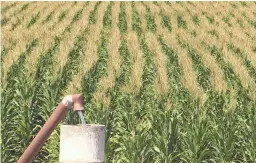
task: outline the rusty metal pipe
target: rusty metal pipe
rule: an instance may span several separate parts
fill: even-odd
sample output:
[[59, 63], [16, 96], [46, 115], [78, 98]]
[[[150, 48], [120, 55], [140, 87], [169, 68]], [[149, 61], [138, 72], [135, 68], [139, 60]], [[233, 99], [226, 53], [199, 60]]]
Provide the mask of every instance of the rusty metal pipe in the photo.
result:
[[66, 113], [67, 115], [68, 109], [72, 103], [74, 104], [74, 108], [72, 108], [76, 111], [83, 110], [83, 99], [81, 94], [73, 94], [75, 95], [70, 95], [65, 97], [62, 101], [57, 107], [41, 129], [40, 130], [34, 139], [33, 139], [31, 143], [26, 149], [17, 162], [18, 163], [30, 163], [40, 150], [45, 142], [59, 123], [60, 123], [61, 120], [64, 120]]

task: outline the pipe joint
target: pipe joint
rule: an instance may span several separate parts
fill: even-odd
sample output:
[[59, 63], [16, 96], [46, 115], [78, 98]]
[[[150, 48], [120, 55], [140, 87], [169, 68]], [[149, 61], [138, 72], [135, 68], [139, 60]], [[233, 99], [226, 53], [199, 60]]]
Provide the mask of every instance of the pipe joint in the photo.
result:
[[74, 95], [69, 95], [65, 96], [63, 100], [62, 99], [62, 104], [69, 108], [73, 105], [72, 104], [74, 105], [73, 110], [76, 111], [80, 111], [84, 109], [83, 106], [83, 101], [82, 94], [72, 94]]
[[72, 96], [72, 100], [74, 104], [73, 110], [76, 111], [80, 111], [84, 110], [83, 103], [83, 98], [82, 94], [73, 94]]

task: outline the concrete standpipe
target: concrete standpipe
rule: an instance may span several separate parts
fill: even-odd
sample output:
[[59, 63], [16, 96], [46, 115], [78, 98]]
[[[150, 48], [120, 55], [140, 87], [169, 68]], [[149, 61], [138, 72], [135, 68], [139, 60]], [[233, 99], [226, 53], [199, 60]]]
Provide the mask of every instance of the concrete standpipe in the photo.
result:
[[91, 124], [93, 125], [61, 125], [60, 136], [60, 151], [59, 162], [62, 163], [103, 163], [104, 161], [105, 136], [105, 126], [103, 125], [95, 125]]

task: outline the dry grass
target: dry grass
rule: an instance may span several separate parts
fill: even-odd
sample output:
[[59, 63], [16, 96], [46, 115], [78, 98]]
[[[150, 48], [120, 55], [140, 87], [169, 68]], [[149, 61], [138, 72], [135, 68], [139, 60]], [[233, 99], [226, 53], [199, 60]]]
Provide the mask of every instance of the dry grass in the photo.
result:
[[56, 64], [54, 65], [53, 72], [57, 74], [59, 70], [61, 70], [65, 64], [66, 64], [69, 53], [73, 47], [75, 40], [76, 36], [82, 32], [86, 27], [86, 22], [88, 22], [87, 18], [85, 18], [86, 14], [84, 12], [86, 12], [88, 7], [86, 7], [79, 21], [74, 23], [71, 27], [70, 32], [63, 33], [65, 29], [72, 21], [74, 16], [80, 9], [84, 8], [84, 3], [80, 2], [77, 5], [71, 9], [70, 10], [67, 15], [65, 19], [61, 22], [61, 25], [55, 25], [57, 26], [53, 29], [56, 29], [57, 32], [55, 32], [57, 36], [61, 36], [62, 37], [64, 41], [61, 41], [60, 44], [59, 51], [57, 55], [54, 55], [54, 60]]
[[[136, 7], [140, 17], [140, 19], [142, 23], [142, 31], [144, 31], [146, 43], [149, 48], [149, 49], [153, 54], [154, 65], [155, 65], [157, 72], [155, 81], [155, 85], [156, 89], [159, 94], [166, 94], [168, 91], [168, 79], [166, 67], [167, 63], [166, 62], [166, 57], [164, 53], [163, 55], [161, 48], [158, 44], [157, 38], [158, 36], [148, 31], [147, 27], [147, 23], [145, 18], [146, 10], [145, 6], [144, 6], [140, 3], [136, 3]], [[161, 33], [162, 31], [161, 32], [158, 25], [157, 27], [157, 32]], [[157, 18], [156, 17], [156, 21], [162, 20]], [[152, 15], [156, 16], [154, 11], [152, 14]]]
[[125, 11], [126, 15], [127, 27], [127, 33], [129, 33], [133, 32], [132, 27], [132, 10], [131, 3], [129, 2], [124, 2], [125, 4]]
[[[181, 36], [181, 37], [185, 36], [186, 38], [187, 34], [183, 29], [177, 28], [177, 24], [176, 13], [170, 13], [170, 8], [162, 4], [163, 10], [164, 13], [171, 17], [171, 23], [173, 27], [173, 31], [175, 31], [175, 34], [174, 32], [168, 33], [167, 31], [166, 29], [162, 29], [166, 31], [160, 34], [164, 35], [163, 36], [165, 42], [177, 53], [179, 61], [179, 65], [180, 65], [183, 71], [182, 78], [182, 82], [185, 88], [186, 88], [194, 95], [199, 98], [203, 95], [203, 91], [201, 87], [198, 84], [196, 77], [197, 76], [193, 68], [191, 59], [188, 57], [187, 52], [185, 49], [181, 48], [177, 41], [176, 36], [177, 38], [177, 34]], [[159, 23], [158, 25], [158, 30], [161, 31], [161, 29], [162, 27]], [[167, 33], [169, 34], [167, 36], [166, 33]], [[175, 19], [174, 17], [175, 15]]]
[[6, 11], [7, 12], [2, 13], [1, 17], [4, 18], [8, 18], [6, 19], [12, 18], [10, 17], [16, 13], [16, 12], [20, 11], [20, 10], [24, 4], [28, 3], [26, 2], [12, 2], [4, 1], [6, 2], [1, 2], [1, 8], [3, 8], [13, 4], [15, 4], [15, 6], [13, 6]]
[[[90, 26], [89, 28], [90, 34], [89, 32], [88, 40], [84, 46], [84, 50], [83, 48], [84, 54], [84, 58], [81, 64], [81, 69], [78, 74], [74, 77], [68, 86], [66, 90], [63, 91], [67, 94], [68, 94], [82, 90], [81, 89], [81, 82], [83, 77], [90, 68], [94, 65], [98, 58], [97, 55], [97, 46], [100, 39], [100, 31], [102, 30], [103, 24], [103, 17], [107, 7], [107, 3], [101, 3], [98, 9], [98, 14], [97, 19], [95, 24]], [[94, 8], [95, 3], [93, 3], [89, 10], [93, 10]], [[89, 16], [89, 15], [90, 14], [86, 15]]]
[[[194, 26], [194, 22], [187, 23], [188, 27], [188, 31], [189, 30], [186, 35], [180, 35], [182, 39], [190, 44], [198, 53], [201, 57], [203, 63], [206, 68], [209, 68], [212, 73], [212, 79], [211, 81], [214, 87], [214, 89], [221, 92], [226, 90], [226, 83], [224, 80], [224, 75], [222, 70], [221, 69], [213, 56], [211, 56], [210, 52], [201, 46], [201, 42], [204, 38], [202, 34], [203, 33], [205, 33], [207, 31], [212, 30], [212, 28], [210, 25], [206, 27], [205, 24], [208, 24], [208, 21], [205, 19], [200, 19], [201, 21], [199, 26], [198, 28], [195, 24]], [[199, 35], [196, 37], [192, 37], [190, 33], [194, 30]], [[193, 15], [197, 15], [199, 16], [198, 12], [194, 11], [196, 13], [192, 13]], [[193, 11], [193, 7], [191, 5], [191, 9], [188, 7], [191, 11]], [[202, 31], [202, 30], [204, 28], [208, 28], [203, 32]]]
[[[249, 50], [248, 47], [252, 47], [251, 42], [248, 37], [244, 36], [246, 35], [240, 36], [241, 32], [235, 30], [235, 28], [230, 27], [222, 21], [223, 14], [219, 14], [219, 16], [215, 16], [215, 21], [219, 23], [220, 28], [216, 28], [215, 26], [210, 25], [206, 19], [202, 19], [201, 24], [205, 25], [201, 28], [200, 32], [201, 32], [199, 36], [191, 41], [191, 43], [194, 47], [197, 43], [194, 41], [196, 38], [198, 43], [202, 41], [203, 40], [210, 44], [210, 45], [213, 44], [217, 46], [217, 48], [221, 49], [222, 54], [223, 52], [223, 57], [225, 61], [231, 64], [233, 68], [235, 73], [237, 74], [241, 81], [242, 85], [246, 88], [250, 87], [250, 90], [254, 90], [252, 89], [255, 88], [255, 84], [253, 80], [248, 73], [248, 72], [244, 66], [241, 59], [236, 56], [234, 56], [231, 52], [227, 50], [227, 44], [230, 43], [237, 45], [245, 51], [247, 55], [247, 58], [252, 61], [252, 63], [255, 67], [255, 59], [253, 59], [254, 56], [249, 53], [248, 54]], [[211, 30], [215, 30], [220, 35], [219, 39], [213, 36], [207, 35], [207, 32]], [[232, 31], [232, 33], [236, 33], [237, 31], [237, 34], [232, 36], [232, 38], [228, 33], [228, 31]], [[255, 96], [255, 91], [250, 91], [251, 96]], [[214, 14], [214, 12], [207, 8], [206, 10], [210, 13]], [[204, 6], [197, 6], [197, 8], [202, 8], [206, 6]], [[224, 81], [220, 80], [218, 80], [222, 82]], [[200, 48], [203, 49], [199, 51], [201, 51], [204, 49]]]
[[[157, 28], [156, 33], [152, 34], [147, 28], [147, 24], [145, 16], [146, 10], [144, 6], [140, 3], [136, 3], [136, 8], [142, 23], [142, 30], [145, 35], [147, 45], [154, 54], [154, 63], [157, 69], [157, 75], [155, 81], [155, 86], [159, 94], [166, 94], [168, 90], [168, 80], [166, 66], [166, 57], [163, 53], [156, 38], [160, 35], [163, 35], [164, 41], [179, 55], [179, 63], [183, 71], [182, 78], [182, 83], [191, 93], [197, 97], [203, 96], [204, 92], [196, 80], [197, 75], [193, 67], [192, 59], [188, 55], [186, 49], [181, 48], [176, 39], [178, 35], [186, 42], [195, 49], [200, 56], [205, 67], [210, 69], [212, 74], [210, 79], [215, 91], [225, 91], [227, 88], [227, 84], [224, 79], [222, 70], [212, 55], [201, 45], [201, 41], [216, 45], [222, 51], [224, 60], [232, 65], [234, 71], [239, 77], [244, 87], [254, 88], [256, 85], [243, 64], [241, 59], [227, 49], [227, 45], [231, 43], [240, 48], [251, 62], [254, 67], [256, 67], [256, 56], [254, 51], [256, 36], [255, 28], [247, 22], [247, 19], [254, 20], [255, 4], [251, 2], [249, 6], [243, 6], [239, 3], [235, 3], [238, 8], [232, 8], [231, 3], [223, 2], [191, 2], [194, 4], [182, 3], [174, 3], [170, 6], [166, 5], [165, 2], [158, 2], [159, 6], [152, 4], [152, 2], [145, 2], [154, 17]], [[11, 64], [17, 60], [21, 52], [25, 50], [26, 44], [34, 38], [39, 38], [39, 44], [28, 57], [26, 67], [31, 75], [34, 73], [38, 57], [50, 47], [54, 41], [54, 36], [60, 36], [65, 39], [60, 43], [60, 51], [54, 57], [55, 62], [53, 71], [56, 75], [60, 69], [61, 70], [67, 61], [67, 57], [74, 44], [75, 37], [81, 33], [84, 28], [89, 27], [89, 35], [85, 37], [87, 40], [84, 46], [84, 52], [83, 60], [80, 66], [81, 70], [74, 78], [65, 91], [68, 94], [80, 90], [81, 86], [81, 79], [97, 60], [97, 49], [100, 39], [100, 33], [102, 29], [103, 17], [108, 4], [104, 1], [99, 7], [96, 25], [89, 25], [89, 14], [94, 8], [95, 2], [91, 2], [83, 12], [82, 17], [79, 21], [74, 23], [70, 32], [62, 33], [72, 20], [75, 13], [83, 7], [84, 2], [79, 2], [74, 7], [72, 2], [31, 2], [27, 9], [17, 16], [11, 16], [18, 12], [26, 2], [15, 2], [17, 5], [9, 9], [3, 16], [9, 18], [11, 18], [7, 25], [2, 28], [3, 34], [3, 43], [1, 47], [10, 47], [16, 41], [17, 43], [3, 59], [2, 65], [4, 77]], [[114, 86], [121, 62], [118, 49], [120, 45], [121, 36], [118, 27], [119, 2], [115, 2], [112, 11], [113, 25], [110, 31], [108, 50], [109, 54], [108, 67], [107, 66], [108, 75], [100, 80], [99, 84], [102, 89], [94, 95], [97, 100], [106, 99], [107, 104], [106, 91], [107, 89]], [[127, 40], [128, 46], [132, 61], [131, 81], [121, 89], [126, 92], [134, 92], [138, 91], [141, 85], [141, 81], [143, 62], [143, 56], [137, 34], [132, 29], [132, 11], [130, 2], [125, 2], [126, 17], [128, 30], [122, 37]], [[161, 21], [160, 10], [171, 18], [172, 32], [162, 27]], [[28, 30], [26, 26], [31, 17], [40, 11], [41, 14], [36, 23]], [[187, 29], [178, 28], [177, 15], [182, 15], [187, 25]], [[10, 31], [12, 24], [23, 17], [24, 21], [13, 31]], [[64, 9], [68, 11], [66, 17], [62, 22], [58, 22], [58, 16]], [[55, 12], [51, 21], [43, 25], [42, 22], [51, 11]], [[232, 25], [231, 27], [223, 21], [223, 17], [228, 16], [231, 12], [235, 17], [230, 16], [229, 20]], [[214, 23], [210, 24], [206, 17], [201, 12], [205, 12], [210, 16], [214, 16]], [[199, 25], [195, 25], [192, 19], [192, 15], [197, 15], [200, 20]], [[213, 36], [208, 32], [215, 30], [219, 37]], [[2, 7], [9, 5], [14, 2], [2, 2]], [[241, 27], [237, 21], [240, 18], [244, 28]], [[197, 36], [192, 36], [191, 32], [196, 32]], [[246, 18], [242, 15], [245, 12]]]
[[[223, 13], [223, 10], [219, 9], [221, 11], [213, 11], [212, 7], [205, 5], [201, 3], [197, 3], [197, 8], [202, 11], [206, 11], [211, 15], [216, 14], [214, 18], [215, 18], [215, 21], [219, 23], [220, 28], [216, 28], [216, 26], [212, 26], [205, 17], [201, 16], [200, 19], [200, 24], [198, 29], [194, 28], [192, 22], [187, 23], [188, 27], [188, 35], [192, 30], [192, 29], [196, 31], [198, 35], [196, 38], [192, 38], [188, 36], [183, 36], [184, 40], [186, 40], [190, 39], [190, 44], [194, 47], [198, 46], [198, 50], [202, 52], [205, 50], [200, 46], [200, 42], [203, 40], [210, 40], [207, 42], [211, 44], [214, 39], [216, 44], [218, 48], [226, 47], [228, 43], [233, 43], [236, 45], [245, 45], [241, 47], [251, 47], [251, 42], [249, 39], [243, 40], [246, 38], [244, 35], [239, 37], [239, 29], [238, 31], [233, 28], [231, 28], [231, 32], [234, 29], [234, 33], [238, 33], [236, 36], [232, 37], [229, 36], [227, 32], [228, 26], [222, 20], [223, 15], [217, 16], [216, 12], [220, 12]], [[250, 77], [248, 73], [242, 64], [242, 61], [238, 58], [236, 58], [230, 54], [224, 56], [224, 59], [229, 62], [234, 66], [232, 67], [236, 67], [234, 71], [241, 76], [243, 74], [244, 78], [241, 79], [241, 83], [242, 82], [244, 86], [253, 85], [252, 79]], [[216, 72], [217, 69], [213, 67], [211, 70], [213, 73], [214, 81], [216, 81], [214, 85], [219, 89], [226, 88], [223, 84], [223, 80], [219, 78], [220, 76], [218, 72]], [[214, 30], [221, 36], [218, 40], [216, 37], [212, 37], [207, 34], [208, 31], [211, 31]], [[253, 55], [247, 55], [247, 56], [253, 63], [253, 65], [255, 65]], [[209, 52], [208, 52], [207, 56], [202, 58], [205, 64], [205, 62], [208, 56], [209, 57], [210, 57]], [[206, 64], [212, 66], [216, 64]], [[174, 9], [176, 9], [179, 11], [178, 7]], [[222, 84], [218, 84], [219, 81]], [[208, 62], [209, 63], [210, 59]]]
[[[215, 20], [219, 22], [221, 28], [215, 29], [217, 28], [213, 28], [220, 36], [218, 40], [216, 37], [212, 37], [206, 34], [207, 32], [207, 25], [202, 28], [202, 38], [198, 39], [201, 40], [203, 40], [209, 42], [207, 43], [215, 45], [220, 49], [222, 49], [224, 60], [232, 64], [234, 71], [240, 78], [241, 81], [244, 87], [256, 87], [253, 85], [255, 85], [248, 73], [248, 72], [243, 65], [241, 59], [236, 57], [227, 50], [227, 44], [230, 43], [234, 43], [235, 45], [239, 45], [242, 47], [247, 47], [249, 46], [247, 45], [252, 43], [248, 40], [244, 40], [245, 37], [242, 36], [243, 39], [238, 39], [240, 38], [236, 36], [239, 35], [239, 31], [238, 34], [235, 36], [234, 37], [230, 37], [226, 31], [223, 29], [227, 28], [227, 24], [224, 23], [219, 17], [215, 17]], [[254, 59], [252, 58], [251, 59], [254, 63]], [[249, 59], [249, 56], [253, 56], [251, 55], [247, 55]], [[220, 15], [221, 17], [223, 16], [221, 15]]]
[[[34, 67], [36, 66], [37, 60], [41, 54], [42, 54], [48, 50], [52, 45], [54, 42], [54, 37], [56, 33], [57, 33], [59, 29], [56, 29], [49, 32], [49, 28], [54, 24], [54, 21], [50, 21], [50, 22], [42, 26], [41, 24], [41, 21], [39, 21], [36, 25], [35, 23], [35, 27], [31, 29], [35, 35], [34, 36], [34, 37], [39, 38], [39, 43], [38, 48], [35, 48], [35, 52], [32, 53], [28, 58], [26, 66], [28, 70], [29, 74], [34, 74], [35, 70]], [[50, 12], [54, 10], [57, 13], [61, 12], [61, 9], [64, 7], [58, 8], [59, 5], [53, 7], [53, 10], [50, 6], [51, 9]], [[48, 12], [47, 14], [44, 15], [48, 15]], [[45, 18], [41, 19], [44, 20]], [[62, 23], [58, 24], [61, 25], [61, 24]], [[41, 25], [42, 27], [40, 28]], [[32, 35], [31, 37], [33, 37]], [[38, 30], [39, 29], [41, 30]]]
[[203, 91], [201, 87], [199, 85], [196, 78], [196, 73], [193, 69], [193, 65], [191, 59], [188, 57], [186, 49], [181, 48], [178, 44], [176, 39], [176, 35], [170, 35], [168, 36], [164, 35], [163, 37], [165, 42], [176, 52], [179, 57], [178, 56], [179, 64], [180, 66], [183, 71], [182, 78], [182, 82], [185, 88], [186, 88], [195, 96], [199, 98], [200, 97], [203, 95]]
[[[47, 5], [49, 8], [50, 4], [49, 3], [41, 2], [36, 2], [38, 3], [33, 3], [33, 4], [28, 6], [28, 7], [21, 15], [17, 15], [13, 17], [12, 18], [8, 23], [7, 25], [3, 27], [3, 30], [7, 31], [4, 33], [9, 36], [15, 37], [19, 30], [23, 30], [21, 29], [26, 28], [28, 22], [29, 22], [33, 15], [36, 15], [38, 12], [43, 13], [44, 10], [47, 9]], [[19, 25], [13, 30], [12, 31], [13, 25], [13, 24], [17, 23], [19, 20], [21, 21]]]
[[141, 78], [143, 71], [142, 66], [143, 68], [143, 54], [141, 50], [140, 49], [140, 44], [136, 33], [134, 32], [129, 32], [127, 35], [127, 45], [131, 56], [132, 62], [131, 78], [130, 82], [123, 87], [122, 90], [126, 92], [137, 92], [141, 86]]
[[[41, 21], [39, 21], [30, 29], [31, 33], [28, 35], [25, 34], [28, 33], [26, 29], [22, 34], [25, 35], [31, 39], [35, 38], [39, 38], [39, 45], [36, 47], [28, 58], [27, 61], [29, 62], [26, 64], [26, 68], [28, 69], [29, 74], [33, 75], [35, 72], [35, 68], [37, 61], [38, 57], [45, 52], [51, 47], [54, 42], [54, 36], [59, 36], [56, 34], [61, 32], [58, 30], [64, 30], [61, 28], [57, 28], [49, 32], [49, 28], [54, 24], [54, 21], [51, 22], [42, 26], [41, 23]], [[61, 12], [61, 9], [63, 8], [57, 9], [61, 4], [56, 3], [58, 4], [54, 5], [51, 6], [53, 7], [49, 7], [49, 11], [47, 14], [53, 10], [54, 8], [56, 12], [56, 13]], [[61, 23], [59, 25], [61, 26], [65, 24]], [[71, 20], [72, 18], [73, 17], [68, 18]]]
[[94, 96], [97, 101], [102, 101], [108, 105], [110, 103], [110, 99], [106, 97], [106, 93], [107, 89], [113, 87], [115, 83], [115, 80], [118, 76], [118, 71], [120, 67], [121, 62], [119, 53], [119, 49], [121, 42], [120, 40], [121, 38], [120, 32], [118, 26], [118, 19], [120, 7], [120, 2], [116, 2], [113, 4], [112, 11], [112, 27], [110, 31], [110, 37], [108, 43], [108, 65], [107, 70], [108, 74], [107, 76], [102, 78], [99, 83], [100, 88], [98, 92], [96, 92]]
[[[27, 43], [36, 38], [40, 38], [40, 36], [42, 36], [40, 31], [37, 29], [28, 29], [22, 25], [20, 25], [14, 31], [10, 31], [7, 29], [2, 28], [3, 33], [3, 37], [2, 39], [4, 44], [2, 45], [8, 47], [14, 42], [16, 42], [16, 46], [12, 49], [10, 51], [6, 57], [4, 59], [2, 63], [3, 68], [3, 72], [5, 75], [10, 66], [14, 62], [17, 60], [21, 52], [22, 52], [25, 50], [26, 46]], [[24, 21], [27, 23], [31, 16], [31, 14], [28, 19], [24, 19], [28, 21]], [[36, 13], [39, 11], [35, 11]], [[50, 6], [50, 4], [47, 5]]]
[[135, 6], [138, 12], [141, 22], [141, 27], [143, 32], [146, 33], [148, 31], [147, 26], [147, 24], [145, 16], [146, 10], [144, 6], [139, 2], [140, 3], [135, 3]]
[[155, 6], [148, 2], [144, 3], [150, 8], [152, 16], [153, 14], [155, 18], [155, 22], [157, 27], [157, 31], [156, 35], [152, 35], [151, 33], [147, 34], [146, 33], [146, 38], [147, 44], [152, 52], [154, 53], [154, 64], [155, 64], [157, 69], [157, 73], [156, 86], [158, 93], [162, 94], [166, 94], [168, 91], [168, 83], [167, 68], [166, 70], [167, 64], [167, 58], [165, 54], [164, 55], [161, 48], [159, 45], [157, 38], [159, 35], [163, 35], [165, 31], [166, 32], [168, 33], [168, 31], [164, 30], [161, 26], [161, 21], [160, 14], [159, 16], [160, 11], [159, 7]]
[[132, 67], [131, 68], [131, 77], [129, 83], [126, 84], [122, 89], [123, 91], [128, 92], [138, 92], [141, 85], [141, 77], [143, 72], [142, 68], [143, 64], [143, 55], [139, 45], [140, 45], [137, 35], [133, 30], [131, 24], [132, 26], [132, 12], [131, 3], [127, 2], [126, 2], [125, 6], [127, 17], [127, 34], [125, 38], [127, 40], [127, 44], [131, 57], [132, 62], [131, 63]]
[[146, 42], [150, 50], [153, 54], [153, 58], [157, 71], [156, 82], [155, 80], [157, 92], [160, 94], [164, 94], [168, 93], [168, 79], [166, 67], [167, 65], [167, 59], [166, 55], [162, 52], [161, 48], [158, 43], [156, 36], [151, 33], [146, 33]]
[[[16, 20], [17, 16], [21, 16], [27, 12], [25, 11], [28, 9], [29, 9], [33, 8], [37, 5], [36, 4], [35, 2], [29, 2], [29, 6], [27, 8], [27, 9], [25, 10], [21, 11], [22, 8], [24, 4], [28, 3], [28, 2], [16, 2], [17, 4], [16, 6], [11, 8], [6, 12], [2, 14], [2, 18], [5, 18], [10, 19], [8, 23], [9, 25], [9, 22]], [[16, 15], [19, 13], [21, 15]]]

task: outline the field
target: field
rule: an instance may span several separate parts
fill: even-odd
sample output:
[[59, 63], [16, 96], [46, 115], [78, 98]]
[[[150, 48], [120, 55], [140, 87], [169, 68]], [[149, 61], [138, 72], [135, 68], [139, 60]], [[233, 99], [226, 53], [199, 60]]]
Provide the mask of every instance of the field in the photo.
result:
[[[205, 162], [256, 162], [256, 2], [251, 2], [1, 2], [1, 30], [2, 34], [1, 59], [1, 163], [15, 163], [19, 157], [65, 95], [76, 93], [83, 93], [85, 104], [85, 115], [87, 123], [97, 123], [106, 125], [106, 139], [105, 162], [157, 163], [182, 162], [194, 163]], [[51, 163], [58, 162], [59, 152], [59, 126], [53, 133], [33, 162], [42, 163]], [[70, 111], [64, 123], [69, 124], [75, 124], [80, 123], [78, 115]]]

